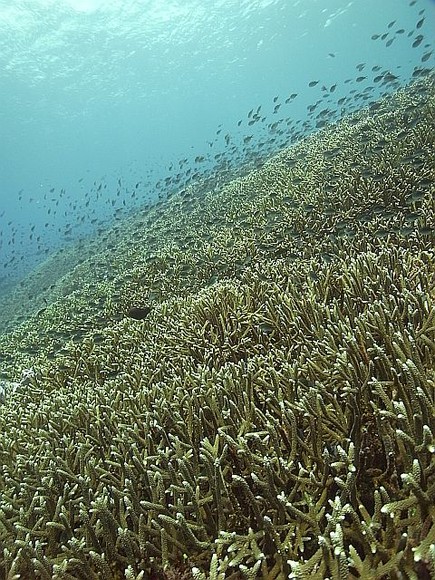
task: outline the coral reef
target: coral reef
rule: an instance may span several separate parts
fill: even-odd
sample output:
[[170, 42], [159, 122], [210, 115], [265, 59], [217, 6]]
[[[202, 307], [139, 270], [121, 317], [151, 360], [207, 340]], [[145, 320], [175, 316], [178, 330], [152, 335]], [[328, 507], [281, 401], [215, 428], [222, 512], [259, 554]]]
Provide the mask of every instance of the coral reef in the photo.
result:
[[[435, 101], [433, 79], [428, 77], [281, 152], [258, 170], [199, 197], [193, 186], [143, 215], [131, 217], [112, 238], [100, 239], [101, 248], [37, 296], [47, 304], [0, 338], [0, 368], [3, 379], [16, 385], [0, 404], [0, 579], [171, 579], [398, 578], [429, 578], [435, 574]], [[127, 315], [138, 304], [150, 310], [142, 320]], [[32, 277], [20, 289], [24, 294], [36, 286]], [[17, 380], [30, 367], [34, 373]]]

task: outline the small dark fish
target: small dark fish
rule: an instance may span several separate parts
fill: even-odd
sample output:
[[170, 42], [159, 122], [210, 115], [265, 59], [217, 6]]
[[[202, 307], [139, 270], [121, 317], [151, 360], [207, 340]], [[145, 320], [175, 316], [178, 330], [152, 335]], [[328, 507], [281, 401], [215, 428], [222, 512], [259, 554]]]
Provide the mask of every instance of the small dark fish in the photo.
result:
[[341, 149], [338, 147], [332, 149], [324, 151], [323, 155], [325, 159], [330, 159], [335, 157], [341, 153]]
[[425, 196], [426, 192], [422, 191], [414, 191], [410, 196], [410, 198], [413, 202], [418, 201], [420, 201]]
[[423, 40], [423, 35], [418, 35], [415, 40], [412, 44], [412, 47], [415, 48], [419, 46]]
[[274, 331], [275, 330], [273, 325], [265, 321], [260, 323], [258, 328], [262, 334], [269, 335], [273, 333]]
[[413, 72], [412, 75], [413, 78], [422, 77], [432, 71], [430, 70], [432, 69], [415, 67]]
[[151, 308], [149, 307], [131, 307], [127, 314], [128, 318], [129, 317], [136, 320], [141, 320], [145, 318], [151, 312]]
[[317, 85], [319, 81], [317, 80], [318, 81], [313, 81], [309, 82], [308, 86], [311, 88]]
[[389, 232], [388, 230], [376, 230], [378, 231], [374, 232], [374, 236], [380, 239], [388, 238]]
[[291, 94], [285, 101], [285, 103], [288, 103], [295, 99], [297, 96], [297, 94], [295, 93]]
[[384, 80], [387, 82], [391, 82], [397, 80], [398, 78], [397, 76], [389, 72], [387, 72], [384, 76]]
[[422, 19], [418, 21], [416, 25], [416, 29], [420, 29], [422, 26], [425, 20], [424, 16]]

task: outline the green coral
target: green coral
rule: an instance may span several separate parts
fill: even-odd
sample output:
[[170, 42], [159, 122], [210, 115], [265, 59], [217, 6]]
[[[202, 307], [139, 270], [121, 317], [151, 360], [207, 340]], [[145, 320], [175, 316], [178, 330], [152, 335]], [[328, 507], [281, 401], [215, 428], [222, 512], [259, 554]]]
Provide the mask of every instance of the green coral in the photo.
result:
[[[422, 229], [435, 224], [434, 184], [435, 148], [433, 80], [427, 78], [381, 102], [375, 113], [364, 111], [281, 152], [259, 170], [197, 198], [194, 187], [143, 215], [131, 219], [109, 253], [95, 254], [53, 284], [46, 311], [37, 313], [0, 338], [4, 358], [0, 368], [14, 388], [0, 402], [0, 578], [109, 578], [209, 578], [351, 578], [420, 577], [433, 574], [435, 555], [435, 237]], [[145, 299], [153, 308], [142, 322], [124, 316], [130, 305]], [[420, 178], [432, 179], [422, 199], [411, 199]], [[416, 171], [411, 161], [416, 150], [424, 150], [426, 158]], [[404, 142], [394, 138], [419, 113]], [[110, 277], [99, 276], [97, 264], [106, 260]], [[375, 145], [389, 135], [381, 151]]]

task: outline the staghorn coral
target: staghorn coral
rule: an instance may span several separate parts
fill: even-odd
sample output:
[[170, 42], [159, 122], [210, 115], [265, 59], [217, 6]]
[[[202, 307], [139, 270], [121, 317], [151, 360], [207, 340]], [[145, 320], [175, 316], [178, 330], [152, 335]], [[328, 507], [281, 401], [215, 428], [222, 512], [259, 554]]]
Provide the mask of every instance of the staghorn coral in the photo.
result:
[[[342, 578], [429, 577], [435, 566], [435, 254], [432, 235], [424, 229], [434, 223], [434, 102], [432, 81], [427, 79], [382, 102], [374, 114], [363, 112], [302, 141], [265, 164], [262, 169], [195, 200], [174, 197], [152, 215], [146, 232], [139, 229], [141, 216], [126, 225], [125, 237], [111, 253], [114, 277], [88, 280], [94, 257], [57, 282], [47, 308], [1, 338], [4, 373], [11, 381], [30, 366], [35, 373], [6, 397], [0, 408], [0, 578], [145, 578]], [[141, 322], [126, 317], [129, 308], [146, 300], [154, 307]], [[413, 111], [418, 117], [404, 142], [395, 139]], [[62, 290], [82, 277], [85, 282], [67, 297]], [[415, 169], [412, 155], [422, 149], [426, 160]], [[375, 148], [382, 135], [388, 144]], [[5, 356], [19, 351], [13, 362]], [[417, 188], [426, 193], [412, 197]]]

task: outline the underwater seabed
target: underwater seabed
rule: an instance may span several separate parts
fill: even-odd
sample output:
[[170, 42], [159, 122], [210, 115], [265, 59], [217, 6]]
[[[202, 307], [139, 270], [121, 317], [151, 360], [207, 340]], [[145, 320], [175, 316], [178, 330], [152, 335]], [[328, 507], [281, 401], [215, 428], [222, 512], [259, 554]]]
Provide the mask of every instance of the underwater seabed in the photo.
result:
[[[428, 77], [282, 151], [260, 169], [203, 196], [192, 186], [146, 213], [136, 215], [90, 245], [88, 258], [59, 277], [64, 255], [52, 259], [27, 278], [2, 309], [2, 320], [14, 322], [0, 339], [0, 367], [5, 393], [0, 404], [0, 578], [109, 579], [363, 578], [429, 578], [435, 575], [435, 97], [433, 77]], [[19, 321], [14, 316], [31, 295], [35, 310]], [[138, 319], [130, 313], [151, 311]]]

